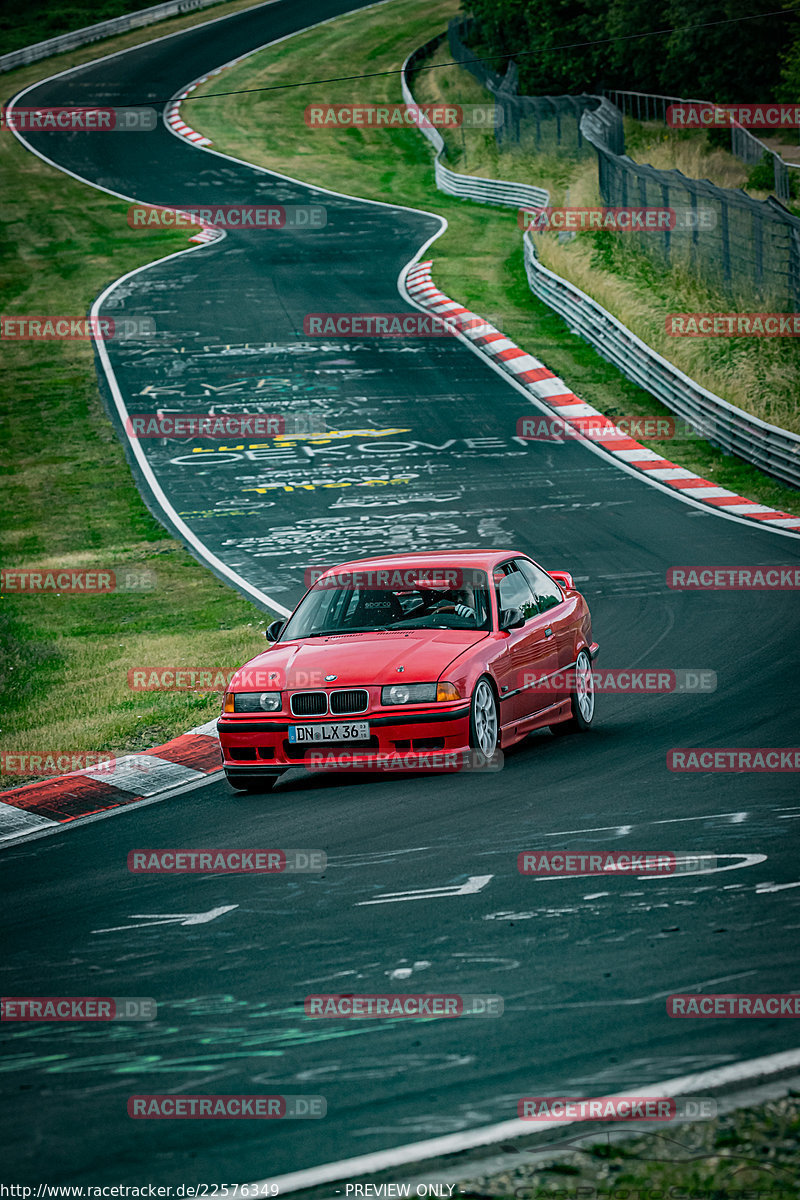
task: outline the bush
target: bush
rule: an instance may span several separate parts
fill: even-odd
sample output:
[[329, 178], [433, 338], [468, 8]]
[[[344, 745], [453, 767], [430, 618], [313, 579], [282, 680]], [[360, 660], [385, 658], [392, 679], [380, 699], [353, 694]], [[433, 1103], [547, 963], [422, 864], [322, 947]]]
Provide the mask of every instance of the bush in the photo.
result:
[[773, 155], [765, 150], [759, 163], [752, 167], [747, 177], [747, 187], [756, 190], [764, 190], [773, 191], [775, 186]]

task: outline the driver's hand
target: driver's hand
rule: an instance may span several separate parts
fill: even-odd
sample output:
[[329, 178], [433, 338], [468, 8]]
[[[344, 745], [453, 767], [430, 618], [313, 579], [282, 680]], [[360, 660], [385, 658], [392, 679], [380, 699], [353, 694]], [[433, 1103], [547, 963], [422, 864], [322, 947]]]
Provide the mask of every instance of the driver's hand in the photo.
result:
[[468, 606], [463, 604], [444, 604], [438, 606], [434, 611], [437, 613], [451, 612], [459, 616], [464, 619], [474, 619], [476, 615], [474, 610]]

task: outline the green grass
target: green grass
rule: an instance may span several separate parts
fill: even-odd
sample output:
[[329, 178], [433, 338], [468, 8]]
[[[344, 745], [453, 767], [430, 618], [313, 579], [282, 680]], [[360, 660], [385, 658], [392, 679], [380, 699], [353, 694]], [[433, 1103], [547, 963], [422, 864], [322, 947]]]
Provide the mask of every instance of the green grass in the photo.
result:
[[[781, 304], [743, 291], [735, 305], [720, 290], [702, 281], [679, 262], [666, 268], [657, 256], [646, 258], [626, 234], [580, 233], [574, 240], [561, 242], [556, 234], [537, 234], [534, 239], [542, 264], [581, 288], [680, 370], [722, 398], [769, 423], [800, 433], [800, 352], [793, 338], [675, 338], [665, 332], [666, 317], [677, 312], [775, 311]], [[445, 131], [449, 164], [454, 170], [537, 183], [549, 190], [552, 205], [602, 206], [595, 152], [579, 158], [565, 154], [520, 152], [497, 148], [493, 134], [474, 131], [463, 137], [453, 131]], [[664, 170], [676, 168], [689, 177], [711, 180], [726, 188], [743, 187], [748, 169], [724, 149], [710, 146], [705, 132], [676, 131], [626, 118], [626, 146], [631, 158]], [[461, 69], [446, 68], [422, 73], [414, 91], [420, 101], [485, 102], [488, 96], [473, 77]], [[430, 61], [434, 64], [449, 61], [448, 47], [440, 47]]]
[[[82, 342], [4, 342], [1, 395], [3, 504], [0, 516], [0, 561], [3, 567], [143, 567], [155, 573], [156, 589], [144, 594], [0, 596], [0, 684], [3, 693], [0, 749], [8, 751], [105, 750], [118, 754], [158, 744], [218, 714], [220, 701], [216, 695], [130, 691], [126, 675], [132, 666], [236, 667], [265, 645], [259, 633], [268, 619], [202, 567], [151, 517], [137, 491], [120, 444], [101, 403], [90, 344]], [[3, 314], [86, 314], [96, 294], [123, 272], [188, 246], [187, 232], [137, 232], [127, 227], [125, 202], [82, 185], [33, 156], [7, 131], [0, 134], [0, 167], [5, 183], [4, 236], [0, 242], [0, 303]], [[8, 74], [7, 94], [56, 68], [47, 62]], [[16, 786], [26, 779], [2, 774], [0, 787]], [[103, 47], [108, 51], [133, 39], [128, 35]], [[95, 45], [82, 51], [87, 58], [99, 53]]]
[[704, 1200], [790, 1200], [800, 1180], [800, 1159], [797, 1154], [797, 1140], [800, 1133], [800, 1102], [795, 1091], [787, 1097], [736, 1110], [707, 1121], [654, 1127], [651, 1133], [633, 1132], [621, 1140], [604, 1138], [601, 1125], [587, 1132], [577, 1145], [577, 1126], [565, 1132], [572, 1143], [532, 1161], [489, 1176], [466, 1175], [456, 1186], [455, 1195], [515, 1200], [619, 1200], [654, 1197]]
[[[431, 148], [416, 130], [307, 128], [303, 112], [309, 103], [400, 102], [400, 87], [396, 73], [362, 80], [213, 98], [223, 88], [217, 80], [201, 86], [183, 106], [184, 118], [213, 139], [216, 150], [351, 194], [432, 210], [448, 218], [448, 231], [430, 247], [434, 278], [444, 292], [498, 322], [507, 334], [561, 375], [581, 397], [608, 415], [670, 415], [647, 393], [629, 382], [574, 334], [553, 311], [533, 298], [527, 285], [516, 213], [452, 198], [436, 191]], [[407, 0], [353, 15], [255, 54], [226, 72], [224, 90], [255, 89], [365, 71], [396, 72], [408, 52], [444, 29], [457, 7], [456, 0]], [[673, 443], [653, 442], [652, 448], [715, 482], [780, 510], [800, 512], [799, 492], [695, 438]], [[550, 184], [563, 195], [570, 182], [597, 178], [593, 159], [574, 163], [551, 156], [540, 163], [546, 179], [524, 160], [513, 171], [505, 159], [487, 157], [494, 140], [474, 131], [466, 135], [466, 170]], [[416, 98], [459, 98], [467, 102], [486, 101], [481, 87], [458, 67], [421, 74]], [[637, 310], [644, 314], [671, 302], [657, 290], [653, 269], [646, 262], [620, 276], [616, 262], [604, 272], [616, 293], [635, 292]], [[767, 358], [758, 376], [758, 395], [768, 394], [780, 377]], [[728, 372], [735, 376], [740, 366], [734, 354]], [[604, 275], [599, 266], [592, 266], [592, 277]], [[730, 341], [721, 350], [732, 356]], [[460, 132], [448, 137], [461, 144]]]

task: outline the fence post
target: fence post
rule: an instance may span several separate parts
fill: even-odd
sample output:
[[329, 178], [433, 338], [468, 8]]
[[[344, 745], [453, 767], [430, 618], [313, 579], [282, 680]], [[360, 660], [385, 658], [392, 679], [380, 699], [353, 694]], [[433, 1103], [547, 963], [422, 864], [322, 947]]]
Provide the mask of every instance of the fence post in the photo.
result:
[[760, 291], [763, 284], [763, 221], [760, 213], [754, 211], [752, 231], [753, 239], [753, 255], [755, 282]]
[[731, 288], [731, 265], [729, 231], [728, 214], [728, 207], [727, 202], [722, 198], [720, 205], [721, 246], [722, 256], [723, 276], [729, 295]]
[[[664, 261], [669, 268], [670, 263], [671, 241], [671, 232], [668, 226], [664, 227]], [[661, 190], [662, 192], [662, 203], [665, 208], [669, 208], [670, 193], [668, 184], [662, 184]]]

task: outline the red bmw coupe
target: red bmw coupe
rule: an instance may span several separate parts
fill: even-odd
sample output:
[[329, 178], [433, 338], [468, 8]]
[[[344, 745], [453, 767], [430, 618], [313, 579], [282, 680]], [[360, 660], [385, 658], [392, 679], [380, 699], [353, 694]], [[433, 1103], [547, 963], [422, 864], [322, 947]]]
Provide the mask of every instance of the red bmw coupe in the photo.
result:
[[595, 713], [592, 662], [597, 653], [588, 606], [567, 571], [548, 572], [524, 554], [513, 551], [472, 550], [391, 555], [354, 561], [311, 573], [309, 589], [287, 621], [277, 620], [268, 627], [269, 648], [238, 670], [228, 686], [218, 727], [226, 776], [236, 790], [268, 792], [284, 771], [332, 760], [354, 770], [369, 770], [433, 756], [473, 752], [490, 761], [498, 748], [507, 748], [537, 728], [549, 726], [554, 734], [589, 729]]

